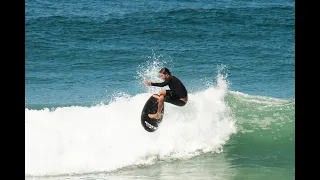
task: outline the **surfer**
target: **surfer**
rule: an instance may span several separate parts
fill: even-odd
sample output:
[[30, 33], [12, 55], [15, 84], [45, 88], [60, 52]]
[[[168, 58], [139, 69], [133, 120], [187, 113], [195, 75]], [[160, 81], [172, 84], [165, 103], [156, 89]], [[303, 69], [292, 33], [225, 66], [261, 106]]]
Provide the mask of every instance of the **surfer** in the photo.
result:
[[159, 119], [160, 117], [160, 113], [163, 107], [163, 103], [165, 102], [173, 104], [177, 106], [184, 106], [188, 101], [188, 95], [187, 91], [185, 87], [179, 79], [171, 74], [171, 73], [167, 68], [163, 68], [159, 71], [160, 77], [165, 81], [160, 83], [152, 82], [145, 82], [143, 83], [147, 86], [154, 86], [163, 87], [167, 85], [169, 86], [170, 90], [162, 90], [159, 92], [159, 96], [155, 95], [152, 96], [158, 99], [158, 109], [156, 114], [148, 114], [149, 117], [155, 119]]

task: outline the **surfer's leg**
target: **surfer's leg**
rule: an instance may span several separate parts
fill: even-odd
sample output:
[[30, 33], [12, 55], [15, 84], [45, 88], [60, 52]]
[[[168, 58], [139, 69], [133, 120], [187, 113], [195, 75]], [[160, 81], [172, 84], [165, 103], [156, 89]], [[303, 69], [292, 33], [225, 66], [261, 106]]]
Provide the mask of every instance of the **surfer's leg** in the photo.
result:
[[165, 96], [166, 94], [166, 90], [161, 90], [160, 92], [159, 90], [159, 95], [156, 94], [152, 95], [154, 98], [159, 99], [161, 95]]
[[161, 117], [160, 114], [162, 110], [164, 101], [164, 97], [166, 94], [166, 90], [161, 90], [159, 94], [161, 95], [157, 97], [158, 101], [158, 109], [156, 114], [151, 114], [147, 115], [151, 118], [158, 119]]
[[164, 98], [166, 94], [166, 90], [162, 90], [158, 93], [160, 94], [158, 101], [158, 109], [157, 113], [159, 116], [160, 118], [160, 114], [162, 110], [164, 102]]

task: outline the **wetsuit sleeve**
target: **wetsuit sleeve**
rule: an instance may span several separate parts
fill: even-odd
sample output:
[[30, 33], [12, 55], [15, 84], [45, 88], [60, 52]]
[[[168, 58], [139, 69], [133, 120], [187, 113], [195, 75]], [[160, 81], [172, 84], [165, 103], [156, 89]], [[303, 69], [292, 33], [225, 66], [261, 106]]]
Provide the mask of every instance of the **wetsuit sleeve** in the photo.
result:
[[151, 85], [154, 86], [163, 87], [169, 84], [167, 83], [170, 81], [163, 81], [165, 82], [157, 83], [152, 83], [151, 81]]

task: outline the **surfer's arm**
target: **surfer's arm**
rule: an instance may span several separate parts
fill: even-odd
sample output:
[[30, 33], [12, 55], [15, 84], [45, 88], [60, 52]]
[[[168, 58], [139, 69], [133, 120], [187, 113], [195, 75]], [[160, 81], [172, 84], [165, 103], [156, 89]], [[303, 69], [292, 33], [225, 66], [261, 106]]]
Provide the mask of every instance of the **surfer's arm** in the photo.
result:
[[167, 85], [168, 85], [168, 81], [166, 81], [159, 83], [152, 82], [151, 81], [150, 86], [154, 86], [163, 87]]

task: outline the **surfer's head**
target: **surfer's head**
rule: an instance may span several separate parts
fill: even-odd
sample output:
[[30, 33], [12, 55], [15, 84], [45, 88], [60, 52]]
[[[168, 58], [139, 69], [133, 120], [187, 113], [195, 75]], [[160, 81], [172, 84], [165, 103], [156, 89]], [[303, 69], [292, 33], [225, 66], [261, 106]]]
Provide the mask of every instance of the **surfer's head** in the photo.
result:
[[168, 79], [171, 75], [171, 71], [170, 73], [169, 69], [165, 68], [163, 68], [158, 72], [160, 73], [160, 77], [164, 80]]

